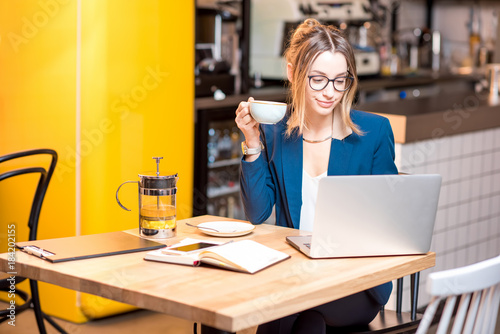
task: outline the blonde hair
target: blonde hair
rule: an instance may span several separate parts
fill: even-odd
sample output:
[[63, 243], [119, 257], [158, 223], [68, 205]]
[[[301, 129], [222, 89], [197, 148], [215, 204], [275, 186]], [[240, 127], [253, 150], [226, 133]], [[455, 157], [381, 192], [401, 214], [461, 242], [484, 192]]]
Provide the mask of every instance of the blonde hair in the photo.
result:
[[284, 55], [287, 62], [291, 64], [292, 68], [292, 80], [288, 82], [290, 89], [288, 99], [291, 106], [291, 113], [287, 125], [286, 135], [291, 136], [292, 132], [302, 133], [305, 125], [305, 94], [308, 83], [308, 74], [312, 64], [319, 54], [327, 51], [340, 53], [345, 57], [349, 74], [354, 78], [351, 86], [344, 94], [339, 104], [342, 119], [344, 124], [357, 134], [363, 133], [352, 120], [350, 116], [350, 111], [358, 85], [358, 81], [355, 61], [353, 49], [347, 39], [340, 30], [333, 26], [322, 25], [316, 19], [307, 19], [300, 24], [292, 34], [286, 51]]

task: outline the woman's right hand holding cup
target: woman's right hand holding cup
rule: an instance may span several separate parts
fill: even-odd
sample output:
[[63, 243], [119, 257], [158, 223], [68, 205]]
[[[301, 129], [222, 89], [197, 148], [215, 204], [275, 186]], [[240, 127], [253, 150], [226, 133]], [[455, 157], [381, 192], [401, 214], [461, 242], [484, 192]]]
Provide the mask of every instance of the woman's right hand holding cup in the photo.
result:
[[248, 101], [244, 101], [240, 102], [236, 111], [236, 115], [235, 120], [237, 126], [242, 132], [245, 138], [246, 143], [247, 147], [252, 148], [258, 147], [260, 144], [260, 140], [259, 123], [251, 116], [250, 111], [250, 102], [254, 100], [253, 97], [249, 97]]

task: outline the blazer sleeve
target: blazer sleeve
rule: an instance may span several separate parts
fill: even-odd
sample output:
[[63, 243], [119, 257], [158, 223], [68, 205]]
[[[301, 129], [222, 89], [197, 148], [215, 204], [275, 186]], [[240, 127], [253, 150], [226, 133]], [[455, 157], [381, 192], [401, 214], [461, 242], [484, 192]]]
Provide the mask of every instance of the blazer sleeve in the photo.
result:
[[240, 182], [241, 194], [244, 208], [247, 219], [254, 224], [260, 224], [267, 220], [271, 214], [275, 203], [276, 193], [276, 187], [274, 183], [270, 172], [266, 154], [267, 150], [263, 150], [257, 160], [251, 162], [247, 162], [242, 157], [240, 172]]

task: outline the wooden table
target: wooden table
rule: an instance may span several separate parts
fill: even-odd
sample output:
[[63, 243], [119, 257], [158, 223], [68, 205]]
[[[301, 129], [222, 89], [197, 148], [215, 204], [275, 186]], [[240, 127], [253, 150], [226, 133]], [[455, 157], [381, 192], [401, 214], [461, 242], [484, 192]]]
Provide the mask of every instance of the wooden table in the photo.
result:
[[[118, 255], [53, 264], [22, 252], [17, 252], [16, 271], [18, 275], [107, 298], [201, 323], [207, 326], [231, 332], [248, 328], [328, 302], [425, 269], [435, 265], [435, 253], [429, 253], [425, 255], [342, 259], [311, 260], [287, 244], [284, 237], [304, 233], [298, 230], [268, 225], [258, 225], [252, 234], [232, 239], [239, 240], [248, 238], [291, 255], [290, 259], [277, 264], [253, 275], [235, 272], [207, 266], [193, 267], [147, 261], [143, 260], [145, 252]], [[202, 239], [217, 239], [203, 234], [195, 228], [186, 226], [185, 221], [193, 224], [226, 219], [212, 216], [203, 216], [179, 221], [176, 238], [164, 240], [168, 245], [187, 237]], [[7, 253], [0, 254], [0, 271], [8, 272]]]

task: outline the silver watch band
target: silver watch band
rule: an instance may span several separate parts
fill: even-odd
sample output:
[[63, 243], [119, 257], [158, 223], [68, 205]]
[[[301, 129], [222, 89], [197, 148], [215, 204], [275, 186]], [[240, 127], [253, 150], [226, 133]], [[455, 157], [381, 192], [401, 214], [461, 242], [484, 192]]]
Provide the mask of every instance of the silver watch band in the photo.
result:
[[259, 146], [255, 148], [248, 148], [245, 141], [244, 140], [241, 144], [243, 155], [254, 155], [260, 153], [264, 147], [263, 146], [262, 142], [259, 141]]

